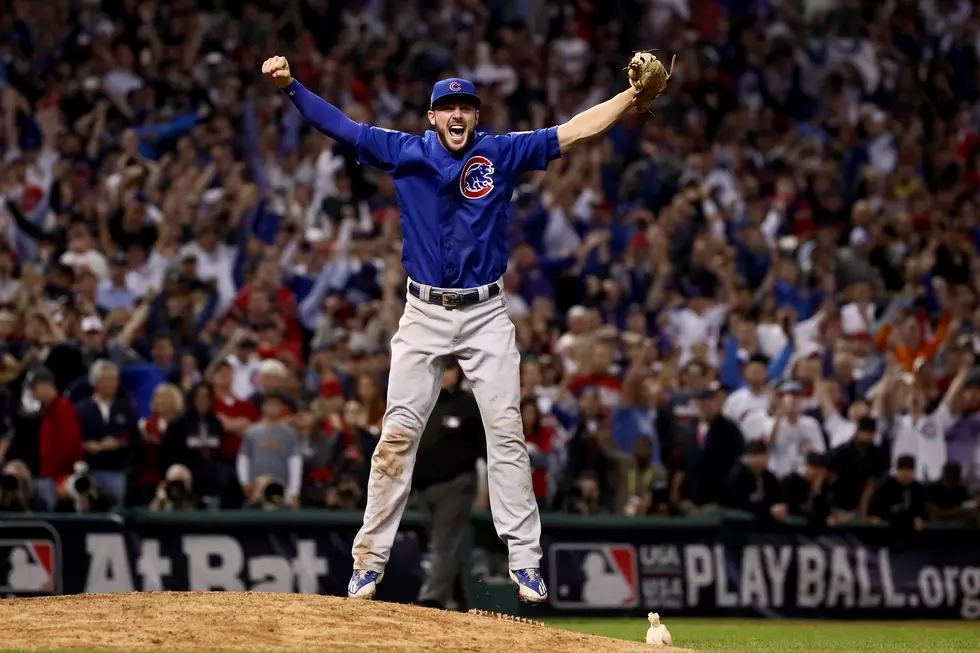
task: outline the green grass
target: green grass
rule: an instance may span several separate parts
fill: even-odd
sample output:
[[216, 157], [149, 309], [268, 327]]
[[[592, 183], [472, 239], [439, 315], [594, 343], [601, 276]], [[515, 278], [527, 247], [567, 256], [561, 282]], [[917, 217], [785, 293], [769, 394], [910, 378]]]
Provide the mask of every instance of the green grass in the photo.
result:
[[[980, 653], [980, 622], [909, 622], [865, 622], [695, 619], [666, 619], [665, 623], [672, 634], [675, 646], [694, 650], [698, 653], [934, 653]], [[642, 642], [648, 625], [641, 619], [588, 619], [584, 620], [548, 619], [547, 625], [572, 631]], [[40, 653], [100, 653], [96, 651], [46, 651]], [[1, 653], [29, 653], [25, 651], [10, 651], [0, 648]]]
[[[920, 622], [867, 622], [697, 619], [667, 619], [663, 620], [671, 634], [675, 646], [694, 650], [698, 653], [794, 653], [909, 653], [980, 652], [980, 624], [974, 622], [942, 621]], [[648, 625], [643, 619], [604, 619], [576, 620], [556, 619], [547, 621], [549, 626], [590, 634], [640, 641], [644, 638]]]

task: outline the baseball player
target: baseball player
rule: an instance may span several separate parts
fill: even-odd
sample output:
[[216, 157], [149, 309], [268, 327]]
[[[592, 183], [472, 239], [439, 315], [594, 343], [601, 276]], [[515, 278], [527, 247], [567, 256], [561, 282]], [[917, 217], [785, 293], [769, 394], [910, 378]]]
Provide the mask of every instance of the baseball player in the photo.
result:
[[528, 453], [523, 439], [519, 399], [519, 354], [515, 344], [515, 329], [505, 310], [502, 277], [508, 264], [507, 225], [516, 178], [524, 172], [545, 169], [551, 160], [608, 130], [631, 107], [646, 108], [665, 86], [668, 74], [662, 69], [651, 83], [643, 69], [631, 69], [629, 89], [555, 127], [527, 132], [493, 135], [478, 131], [480, 100], [471, 81], [455, 78], [438, 81], [432, 89], [428, 117], [433, 130], [420, 137], [355, 122], [292, 78], [286, 58], [275, 55], [264, 62], [262, 69], [315, 128], [352, 150], [360, 163], [375, 166], [393, 176], [400, 215], [403, 242], [402, 263], [408, 274], [407, 303], [391, 344], [390, 380], [381, 437], [373, 455], [364, 522], [353, 544], [354, 571], [347, 590], [350, 598], [369, 599], [376, 594], [408, 498], [419, 439], [439, 393], [445, 362], [454, 357], [471, 385], [486, 429], [491, 507], [496, 532], [508, 547], [510, 575], [525, 602], [546, 602], [547, 590], [540, 572], [540, 520], [532, 488]]

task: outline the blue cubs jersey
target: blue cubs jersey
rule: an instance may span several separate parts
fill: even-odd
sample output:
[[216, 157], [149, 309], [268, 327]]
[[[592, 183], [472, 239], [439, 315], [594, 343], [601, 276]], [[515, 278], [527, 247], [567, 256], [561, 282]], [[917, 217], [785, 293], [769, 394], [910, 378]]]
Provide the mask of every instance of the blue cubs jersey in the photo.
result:
[[507, 228], [515, 179], [524, 172], [545, 169], [550, 161], [560, 157], [556, 127], [526, 132], [492, 135], [476, 132], [472, 146], [460, 157], [455, 157], [444, 148], [433, 130], [420, 137], [362, 124], [356, 148], [359, 163], [372, 165], [392, 175], [401, 217], [403, 245], [402, 262], [409, 276], [417, 282], [442, 288], [470, 288], [492, 283], [504, 274], [508, 263]]

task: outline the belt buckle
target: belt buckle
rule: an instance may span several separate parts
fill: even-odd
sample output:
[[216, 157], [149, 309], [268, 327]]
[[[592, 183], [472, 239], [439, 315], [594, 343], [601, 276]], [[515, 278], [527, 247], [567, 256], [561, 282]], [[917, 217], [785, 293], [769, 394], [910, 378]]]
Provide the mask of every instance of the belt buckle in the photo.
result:
[[462, 296], [456, 292], [443, 292], [441, 296], [441, 302], [443, 307], [448, 310], [452, 310], [458, 308], [462, 305]]

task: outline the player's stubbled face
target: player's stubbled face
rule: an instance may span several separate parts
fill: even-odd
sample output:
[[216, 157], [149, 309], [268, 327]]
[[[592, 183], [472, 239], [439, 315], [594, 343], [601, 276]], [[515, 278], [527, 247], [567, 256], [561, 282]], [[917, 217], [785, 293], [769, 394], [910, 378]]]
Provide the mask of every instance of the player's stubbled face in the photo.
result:
[[435, 127], [438, 137], [447, 150], [454, 153], [464, 150], [468, 145], [479, 119], [479, 111], [471, 104], [458, 101], [438, 103], [428, 113], [430, 123]]

